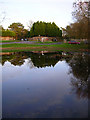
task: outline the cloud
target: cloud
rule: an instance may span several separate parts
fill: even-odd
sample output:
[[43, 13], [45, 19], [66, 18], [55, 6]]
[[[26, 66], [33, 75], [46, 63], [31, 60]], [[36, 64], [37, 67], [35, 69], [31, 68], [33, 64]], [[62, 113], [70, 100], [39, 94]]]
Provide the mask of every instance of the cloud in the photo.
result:
[[5, 28], [7, 28], [7, 26], [8, 26], [13, 22], [17, 22], [17, 21], [22, 23], [22, 24], [26, 25], [26, 22], [30, 21], [28, 20], [38, 21], [36, 20], [43, 21], [54, 22], [60, 27], [67, 27], [65, 26], [69, 23], [67, 22], [71, 22], [71, 17], [72, 7], [74, 0], [6, 0], [4, 5], [3, 3], [1, 7], [5, 9], [7, 14], [7, 18], [11, 19], [3, 23], [3, 27], [6, 26]]

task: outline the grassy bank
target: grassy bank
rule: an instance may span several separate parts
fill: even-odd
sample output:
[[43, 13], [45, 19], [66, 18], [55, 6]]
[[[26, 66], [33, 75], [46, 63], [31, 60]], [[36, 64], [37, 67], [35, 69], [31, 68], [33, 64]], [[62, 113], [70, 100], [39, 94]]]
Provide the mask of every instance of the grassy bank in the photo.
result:
[[[24, 43], [20, 44], [22, 43], [7, 44], [3, 44], [2, 47], [2, 52], [8, 52], [12, 51], [10, 52], [15, 51], [58, 51], [62, 50], [71, 51], [81, 51], [79, 50], [83, 51], [87, 51], [88, 47], [88, 45], [86, 44], [82, 44], [78, 45], [72, 44], [72, 45], [67, 43], [59, 44], [47, 44], [47, 45], [43, 43], [41, 46], [41, 43], [40, 45], [38, 41], [37, 43], [33, 44], [24, 44], [26, 43], [22, 44]], [[0, 46], [1, 48], [1, 44]]]
[[4, 43], [11, 42], [20, 42], [20, 40], [5, 40], [1, 41], [0, 39], [0, 43]]

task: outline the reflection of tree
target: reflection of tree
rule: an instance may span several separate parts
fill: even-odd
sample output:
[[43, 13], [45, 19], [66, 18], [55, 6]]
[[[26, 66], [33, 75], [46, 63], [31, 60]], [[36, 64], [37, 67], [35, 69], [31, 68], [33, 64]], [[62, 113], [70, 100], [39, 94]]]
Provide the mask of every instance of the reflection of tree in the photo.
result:
[[67, 62], [68, 61], [70, 60], [72, 56], [71, 53], [67, 53], [63, 54], [63, 52], [52, 52], [48, 53], [50, 52], [42, 54], [40, 53], [42, 52], [33, 53], [35, 52], [16, 52], [14, 53], [9, 53], [6, 55], [2, 55], [2, 65], [4, 65], [5, 61], [7, 61], [11, 62], [11, 64], [15, 65], [19, 65], [19, 66], [23, 64], [24, 63], [24, 59], [28, 59], [27, 65], [31, 67], [29, 68], [39, 67], [37, 68], [41, 67], [42, 69], [42, 67], [51, 66], [55, 66], [55, 64], [60, 60], [64, 60], [64, 58]]
[[0, 61], [2, 64], [3, 66], [6, 61], [11, 61], [9, 60], [13, 59], [13, 55], [11, 54], [7, 55], [2, 55], [2, 61]]
[[59, 58], [58, 59], [58, 54], [54, 53], [52, 53], [48, 54], [50, 53], [43, 55], [39, 53], [27, 52], [14, 52], [16, 53], [11, 53], [8, 55], [2, 55], [2, 62], [1, 60], [3, 66], [6, 60], [7, 61], [12, 62], [10, 63], [16, 66], [16, 65], [20, 65], [19, 66], [23, 64], [25, 60], [23, 59], [28, 59], [27, 65], [31, 67], [29, 68], [39, 67], [37, 68], [41, 67], [50, 66], [52, 65], [53, 66], [58, 62]]
[[88, 97], [88, 81], [82, 81], [79, 79], [72, 78], [71, 80], [71, 84], [73, 87], [72, 91], [73, 91], [77, 94], [78, 98], [85, 98], [90, 97], [89, 95]]
[[10, 64], [17, 65], [21, 66], [24, 62], [26, 58], [27, 60], [26, 64], [31, 68], [29, 69], [36, 67], [40, 68], [39, 67], [43, 68], [41, 67], [51, 66], [55, 66], [56, 63], [60, 60], [64, 60], [68, 63], [71, 68], [70, 69], [70, 73], [74, 74], [73, 75], [73, 78], [71, 78], [71, 85], [73, 86], [73, 90], [78, 96], [80, 99], [81, 97], [85, 98], [89, 97], [90, 99], [90, 75], [89, 71], [90, 69], [88, 65], [90, 61], [90, 56], [86, 54], [82, 53], [72, 53], [56, 52], [44, 53], [42, 56], [42, 54], [38, 52], [39, 53], [27, 52], [16, 52], [14, 53], [10, 53], [10, 55], [2, 55], [2, 65], [4, 65], [5, 61], [8, 61], [12, 63]]
[[14, 66], [18, 65], [21, 66], [24, 62], [24, 60], [21, 54], [15, 54], [13, 58], [13, 59], [10, 60], [11, 64], [16, 65]]
[[87, 57], [89, 56], [84, 54], [80, 53], [82, 54], [75, 54], [71, 60], [70, 59], [69, 64], [71, 68], [70, 73], [71, 73], [75, 76], [71, 79], [71, 84], [73, 87], [73, 91], [75, 91], [79, 98], [80, 97], [90, 97], [90, 91], [88, 85], [90, 79], [89, 66], [88, 65], [90, 61], [90, 57]]
[[19, 65], [22, 65], [24, 63], [24, 59], [27, 57], [25, 56], [20, 52], [14, 52], [16, 53], [11, 53], [8, 55], [2, 55], [2, 65], [4, 65], [5, 61], [7, 61], [12, 62], [10, 63], [16, 66], [17, 65], [21, 66]]
[[30, 54], [32, 55], [30, 56], [32, 61], [34, 65], [34, 66], [39, 68], [39, 67], [43, 68], [41, 67], [52, 66], [50, 65], [54, 66], [59, 60], [59, 58], [58, 58], [56, 53], [52, 54], [54, 53], [47, 53], [43, 55], [39, 53], [38, 54], [36, 53], [32, 53], [34, 54]]
[[73, 55], [73, 57], [69, 63], [70, 67], [71, 65], [72, 70], [71, 71], [74, 75], [75, 77], [84, 81], [87, 81], [89, 74], [88, 69], [89, 71], [88, 62], [89, 62], [88, 59], [89, 58], [88, 55], [82, 54], [77, 54], [76, 56], [76, 53], [74, 57]]

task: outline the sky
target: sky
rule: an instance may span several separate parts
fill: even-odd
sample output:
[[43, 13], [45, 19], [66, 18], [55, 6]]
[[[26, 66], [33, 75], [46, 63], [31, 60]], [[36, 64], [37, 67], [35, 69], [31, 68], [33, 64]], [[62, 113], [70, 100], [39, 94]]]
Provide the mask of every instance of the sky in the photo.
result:
[[0, 13], [1, 19], [4, 15], [5, 16], [5, 20], [1, 23], [0, 23], [6, 30], [10, 24], [14, 22], [18, 22], [22, 23], [25, 27], [26, 29], [28, 28], [27, 25], [30, 20], [35, 21], [33, 22], [40, 21], [51, 22], [55, 22], [58, 27], [64, 27], [64, 28], [68, 25], [73, 22], [72, 16], [73, 6], [73, 2], [76, 0], [0, 0]]

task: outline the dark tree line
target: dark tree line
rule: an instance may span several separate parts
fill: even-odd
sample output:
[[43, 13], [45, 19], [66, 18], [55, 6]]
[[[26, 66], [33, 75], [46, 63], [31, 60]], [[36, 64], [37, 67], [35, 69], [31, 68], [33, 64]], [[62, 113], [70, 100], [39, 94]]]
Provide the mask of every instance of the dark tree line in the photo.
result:
[[15, 37], [15, 32], [11, 31], [7, 29], [8, 30], [2, 30], [2, 36], [4, 37], [8, 37], [6, 36], [11, 37]]
[[23, 24], [19, 23], [12, 23], [9, 27], [10, 30], [14, 32], [15, 32], [16, 35], [15, 36], [16, 40], [17, 39], [27, 38], [28, 36], [28, 30], [24, 29], [24, 28]]
[[53, 22], [54, 23], [48, 23], [40, 21], [41, 22], [38, 21], [34, 23], [30, 31], [30, 37], [36, 36], [40, 36], [38, 35], [43, 36], [56, 37], [61, 37], [62, 36], [62, 32], [58, 26]]
[[7, 37], [13, 37], [17, 40], [19, 40], [23, 38], [28, 38], [29, 36], [29, 32], [26, 28], [25, 30], [23, 24], [19, 23], [13, 23], [7, 28], [9, 29], [4, 29], [1, 25], [0, 30], [0, 36]]
[[88, 25], [89, 27], [89, 8], [90, 6], [88, 1], [84, 0], [85, 1], [79, 0], [77, 0], [77, 1], [73, 3], [73, 9], [74, 7], [72, 14], [74, 21], [75, 22], [71, 24], [65, 27], [67, 28], [63, 29], [66, 33], [65, 37], [68, 38], [83, 39], [88, 39], [89, 30]]
[[55, 37], [61, 37], [62, 35], [62, 31], [60, 29], [54, 22], [52, 23], [41, 22], [37, 21], [38, 22], [34, 22], [32, 25], [32, 28], [30, 24], [30, 29], [29, 30], [25, 29], [24, 28], [23, 24], [19, 23], [13, 23], [9, 26], [7, 30], [6, 30], [2, 28], [2, 36], [6, 36], [5, 37], [7, 36], [12, 37], [16, 37], [14, 38], [19, 40], [23, 38], [25, 38], [23, 39], [35, 36], [40, 36], [38, 35], [42, 36]]
[[5, 30], [1, 25], [0, 28], [0, 36], [7, 37], [7, 36], [10, 37], [15, 37], [15, 32], [12, 31], [8, 29]]

